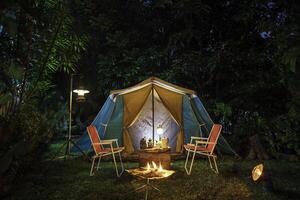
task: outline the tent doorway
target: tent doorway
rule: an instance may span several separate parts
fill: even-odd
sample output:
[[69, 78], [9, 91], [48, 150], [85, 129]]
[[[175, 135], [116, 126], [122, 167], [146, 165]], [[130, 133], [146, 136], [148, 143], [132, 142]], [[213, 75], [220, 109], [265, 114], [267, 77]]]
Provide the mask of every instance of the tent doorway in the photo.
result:
[[135, 120], [129, 128], [129, 133], [132, 140], [132, 143], [135, 151], [140, 149], [140, 141], [144, 136], [147, 140], [151, 138], [151, 139], [157, 141], [159, 140], [159, 136], [157, 132], [157, 127], [160, 126], [163, 128], [163, 132], [162, 137], [166, 137], [169, 138], [169, 146], [171, 147], [171, 151], [175, 153], [176, 147], [176, 140], [177, 134], [179, 130], [179, 126], [178, 125], [166, 107], [165, 107], [155, 89], [153, 89], [150, 93], [143, 107], [138, 115]]

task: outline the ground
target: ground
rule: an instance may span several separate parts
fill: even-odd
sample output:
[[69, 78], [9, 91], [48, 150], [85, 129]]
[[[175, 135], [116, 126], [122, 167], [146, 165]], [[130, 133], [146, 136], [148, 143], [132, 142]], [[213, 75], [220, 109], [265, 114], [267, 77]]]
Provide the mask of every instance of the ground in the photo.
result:
[[[275, 191], [271, 192], [266, 190], [263, 183], [253, 183], [250, 176], [252, 168], [260, 161], [248, 161], [224, 157], [218, 160], [220, 173], [219, 176], [210, 170], [207, 159], [197, 159], [194, 165], [192, 175], [188, 176], [184, 170], [184, 160], [180, 160], [174, 161], [172, 166], [176, 172], [174, 175], [163, 181], [152, 181], [161, 190], [161, 194], [151, 191], [149, 199], [163, 200], [180, 199], [185, 199], [189, 200], [196, 199], [273, 199], [297, 199], [300, 194], [300, 178], [299, 174], [300, 167], [299, 162], [291, 162], [276, 160], [271, 160], [264, 163], [268, 171], [271, 175]], [[33, 166], [29, 173], [22, 178], [15, 186], [13, 199], [28, 199], [32, 200], [37, 199], [49, 199], [53, 200], [58, 199], [86, 200], [95, 199], [103, 200], [108, 199], [143, 199], [145, 192], [133, 193], [131, 191], [138, 187], [143, 182], [136, 182], [134, 178], [126, 172], [120, 178], [116, 178], [112, 162], [108, 161], [102, 163], [102, 168], [92, 177], [89, 176], [90, 163], [80, 158], [50, 161], [45, 161]], [[139, 165], [135, 162], [124, 161], [125, 169], [134, 168]]]

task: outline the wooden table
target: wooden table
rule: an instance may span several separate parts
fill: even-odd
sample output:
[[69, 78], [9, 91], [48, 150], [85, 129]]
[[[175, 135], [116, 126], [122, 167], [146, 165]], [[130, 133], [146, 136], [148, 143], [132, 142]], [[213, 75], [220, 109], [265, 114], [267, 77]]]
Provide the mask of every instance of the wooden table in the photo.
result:
[[164, 169], [170, 169], [171, 160], [171, 156], [170, 153], [171, 149], [170, 147], [162, 149], [163, 148], [150, 148], [141, 150], [138, 152], [139, 158], [139, 166], [141, 167], [145, 167], [147, 164], [148, 161], [151, 165], [152, 160], [158, 167], [160, 163]]

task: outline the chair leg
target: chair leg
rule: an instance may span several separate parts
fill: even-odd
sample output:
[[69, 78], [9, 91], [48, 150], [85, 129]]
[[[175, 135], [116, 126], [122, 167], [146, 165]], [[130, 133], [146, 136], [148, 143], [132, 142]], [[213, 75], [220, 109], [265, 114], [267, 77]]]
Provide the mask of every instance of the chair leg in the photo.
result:
[[188, 161], [189, 159], [189, 155], [190, 151], [188, 151], [188, 152], [185, 164], [185, 169], [188, 175], [192, 174], [191, 173], [191, 172], [193, 165], [196, 152], [194, 150], [191, 162], [189, 169], [187, 169]]
[[114, 153], [112, 154], [115, 167], [116, 171], [117, 177], [120, 177], [122, 175], [123, 171], [122, 169], [121, 173], [119, 173], [116, 160], [115, 155]]
[[211, 161], [210, 156], [206, 156], [208, 157], [209, 165], [210, 163], [210, 168], [213, 169], [213, 167]]
[[98, 160], [98, 162], [96, 170], [98, 170], [100, 167], [99, 168], [102, 156], [100, 156]]
[[120, 175], [122, 175], [124, 171], [124, 167], [123, 162], [121, 156], [121, 152], [119, 152], [119, 155], [121, 167], [121, 171]]
[[189, 157], [190, 151], [187, 151], [187, 155], [184, 168], [185, 168], [187, 174], [189, 174], [188, 171], [187, 166]]
[[[216, 161], [216, 157], [214, 156], [208, 156], [209, 164], [210, 164], [210, 168], [217, 174], [219, 173]], [[214, 162], [214, 166], [212, 165], [211, 160], [212, 158]]]
[[219, 173], [218, 168], [216, 161], [216, 157], [213, 157], [215, 168], [215, 170], [214, 170], [217, 175]]
[[96, 157], [95, 156], [92, 160], [92, 163], [90, 171], [90, 176], [93, 176], [95, 174], [93, 173], [95, 161]]

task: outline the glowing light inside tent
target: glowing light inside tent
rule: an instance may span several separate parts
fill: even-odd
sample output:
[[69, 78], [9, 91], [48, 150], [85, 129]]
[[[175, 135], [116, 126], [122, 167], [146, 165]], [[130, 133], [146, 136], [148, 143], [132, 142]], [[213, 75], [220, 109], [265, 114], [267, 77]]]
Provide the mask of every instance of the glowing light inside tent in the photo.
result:
[[162, 135], [164, 130], [163, 131], [162, 125], [159, 125], [157, 128], [157, 133], [160, 135]]

